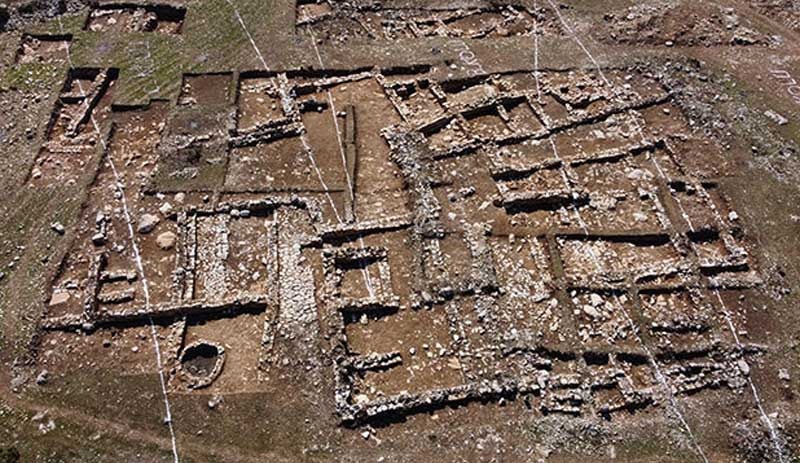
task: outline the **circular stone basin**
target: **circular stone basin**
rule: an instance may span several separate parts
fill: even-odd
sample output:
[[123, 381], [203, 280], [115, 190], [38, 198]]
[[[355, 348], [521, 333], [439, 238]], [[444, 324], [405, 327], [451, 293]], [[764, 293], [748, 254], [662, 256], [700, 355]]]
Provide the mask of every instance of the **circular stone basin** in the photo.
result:
[[189, 345], [184, 349], [180, 359], [182, 375], [187, 382], [190, 388], [200, 388], [205, 387], [211, 384], [221, 372], [224, 361], [225, 352], [223, 347], [213, 343], [205, 341], [199, 341]]

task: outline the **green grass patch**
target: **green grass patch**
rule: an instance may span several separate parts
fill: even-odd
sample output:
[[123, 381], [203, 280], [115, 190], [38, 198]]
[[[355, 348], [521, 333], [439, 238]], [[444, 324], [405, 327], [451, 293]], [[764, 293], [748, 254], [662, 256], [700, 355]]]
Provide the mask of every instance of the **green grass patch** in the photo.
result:
[[63, 15], [59, 18], [50, 19], [41, 23], [29, 26], [25, 31], [26, 33], [40, 35], [48, 35], [75, 34], [81, 31], [86, 21], [88, 13], [88, 8], [75, 14]]
[[36, 91], [46, 91], [52, 88], [63, 78], [64, 66], [51, 64], [39, 63], [26, 63], [7, 67], [0, 76], [0, 91], [18, 90], [23, 92]]

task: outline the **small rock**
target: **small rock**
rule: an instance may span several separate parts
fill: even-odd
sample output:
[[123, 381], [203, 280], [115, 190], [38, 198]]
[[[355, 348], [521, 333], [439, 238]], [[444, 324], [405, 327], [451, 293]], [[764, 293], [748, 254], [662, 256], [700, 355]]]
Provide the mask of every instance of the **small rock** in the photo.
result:
[[603, 299], [598, 294], [594, 293], [593, 292], [590, 296], [590, 302], [593, 307], [598, 307], [604, 303]]
[[152, 214], [145, 214], [140, 217], [138, 226], [137, 231], [141, 234], [145, 234], [149, 233], [154, 230], [160, 221], [158, 217]]
[[455, 291], [453, 287], [448, 286], [440, 289], [439, 292], [440, 296], [441, 296], [447, 299], [451, 299], [454, 295]]
[[641, 169], [636, 168], [629, 172], [626, 176], [628, 179], [633, 180], [641, 180], [645, 175], [644, 171]]
[[55, 429], [55, 424], [54, 420], [50, 419], [47, 423], [43, 423], [39, 424], [38, 429], [41, 434], [45, 434]]
[[731, 211], [728, 215], [729, 220], [732, 221], [737, 221], [739, 218], [738, 214], [734, 211]]
[[50, 299], [49, 306], [55, 306], [60, 305], [65, 303], [69, 300], [70, 296], [69, 292], [63, 291], [54, 292]]
[[599, 311], [594, 307], [590, 305], [585, 305], [583, 308], [584, 313], [590, 317], [593, 318], [599, 318], [601, 315]]
[[16, 376], [12, 377], [10, 385], [13, 392], [19, 392], [19, 389], [24, 385], [27, 380], [25, 376], [21, 375], [14, 375]]
[[746, 376], [748, 376], [750, 372], [750, 368], [748, 364], [745, 360], [741, 359], [737, 361], [737, 366], [742, 373]]
[[454, 358], [449, 359], [447, 363], [448, 367], [454, 370], [460, 370], [461, 368], [461, 364], [459, 360], [459, 359], [454, 357]]
[[138, 353], [139, 349], [138, 346], [135, 346], [131, 348], [131, 351], [134, 353]]
[[223, 400], [222, 396], [216, 395], [215, 395], [208, 401], [207, 405], [209, 409], [216, 409], [223, 401]]
[[101, 246], [105, 244], [106, 238], [103, 233], [97, 233], [93, 235], [91, 239], [93, 244], [96, 246]]
[[65, 229], [63, 225], [59, 222], [55, 222], [51, 224], [51, 227], [57, 234], [62, 235], [65, 233]]
[[786, 117], [772, 110], [768, 110], [763, 113], [774, 122], [781, 126], [786, 125], [790, 122]]
[[788, 370], [784, 369], [779, 369], [778, 374], [779, 379], [783, 381], [790, 381], [791, 378], [789, 373]]
[[172, 212], [173, 208], [171, 204], [167, 202], [165, 202], [160, 206], [159, 211], [162, 215], [167, 216]]
[[176, 234], [172, 231], [168, 231], [158, 235], [156, 242], [159, 247], [164, 250], [172, 249], [175, 245], [177, 238]]
[[185, 193], [181, 192], [174, 194], [174, 199], [176, 203], [181, 204], [183, 204], [185, 200]]
[[35, 381], [37, 385], [42, 385], [46, 384], [48, 380], [49, 374], [48, 370], [44, 370], [40, 372]]

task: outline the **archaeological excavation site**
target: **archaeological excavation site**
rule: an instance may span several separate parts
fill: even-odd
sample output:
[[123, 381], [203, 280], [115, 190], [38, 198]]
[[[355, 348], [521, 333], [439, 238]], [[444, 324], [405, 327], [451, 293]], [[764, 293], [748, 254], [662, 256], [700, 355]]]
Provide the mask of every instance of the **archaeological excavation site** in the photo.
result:
[[800, 0], [3, 0], [0, 14], [0, 462], [243, 462], [800, 463]]

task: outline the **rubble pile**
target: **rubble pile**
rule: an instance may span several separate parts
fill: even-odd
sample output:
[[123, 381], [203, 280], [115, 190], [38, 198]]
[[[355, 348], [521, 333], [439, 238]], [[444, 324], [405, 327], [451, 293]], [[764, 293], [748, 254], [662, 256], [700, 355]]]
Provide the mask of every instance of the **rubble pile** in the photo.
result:
[[168, 34], [179, 34], [186, 13], [185, 8], [164, 4], [155, 4], [138, 6], [134, 4], [121, 4], [110, 3], [101, 5], [93, 5], [85, 29], [95, 32], [156, 32]]
[[708, 4], [693, 4], [688, 12], [692, 17], [687, 18], [687, 2], [676, 1], [659, 4], [644, 4], [631, 7], [621, 14], [607, 13], [604, 18], [609, 25], [610, 33], [608, 39], [620, 43], [642, 43], [665, 46], [706, 46], [727, 44], [743, 46], [771, 44], [772, 39], [743, 22], [734, 9]]
[[561, 27], [543, 6], [535, 9], [529, 4], [492, 4], [460, 8], [421, 7], [413, 3], [408, 6], [390, 5], [386, 2], [359, 1], [349, 2], [326, 2], [314, 0], [297, 1], [296, 24], [297, 31], [318, 40], [340, 43], [353, 39], [365, 39], [394, 41], [424, 37], [488, 38], [529, 36], [535, 33], [561, 34]]

